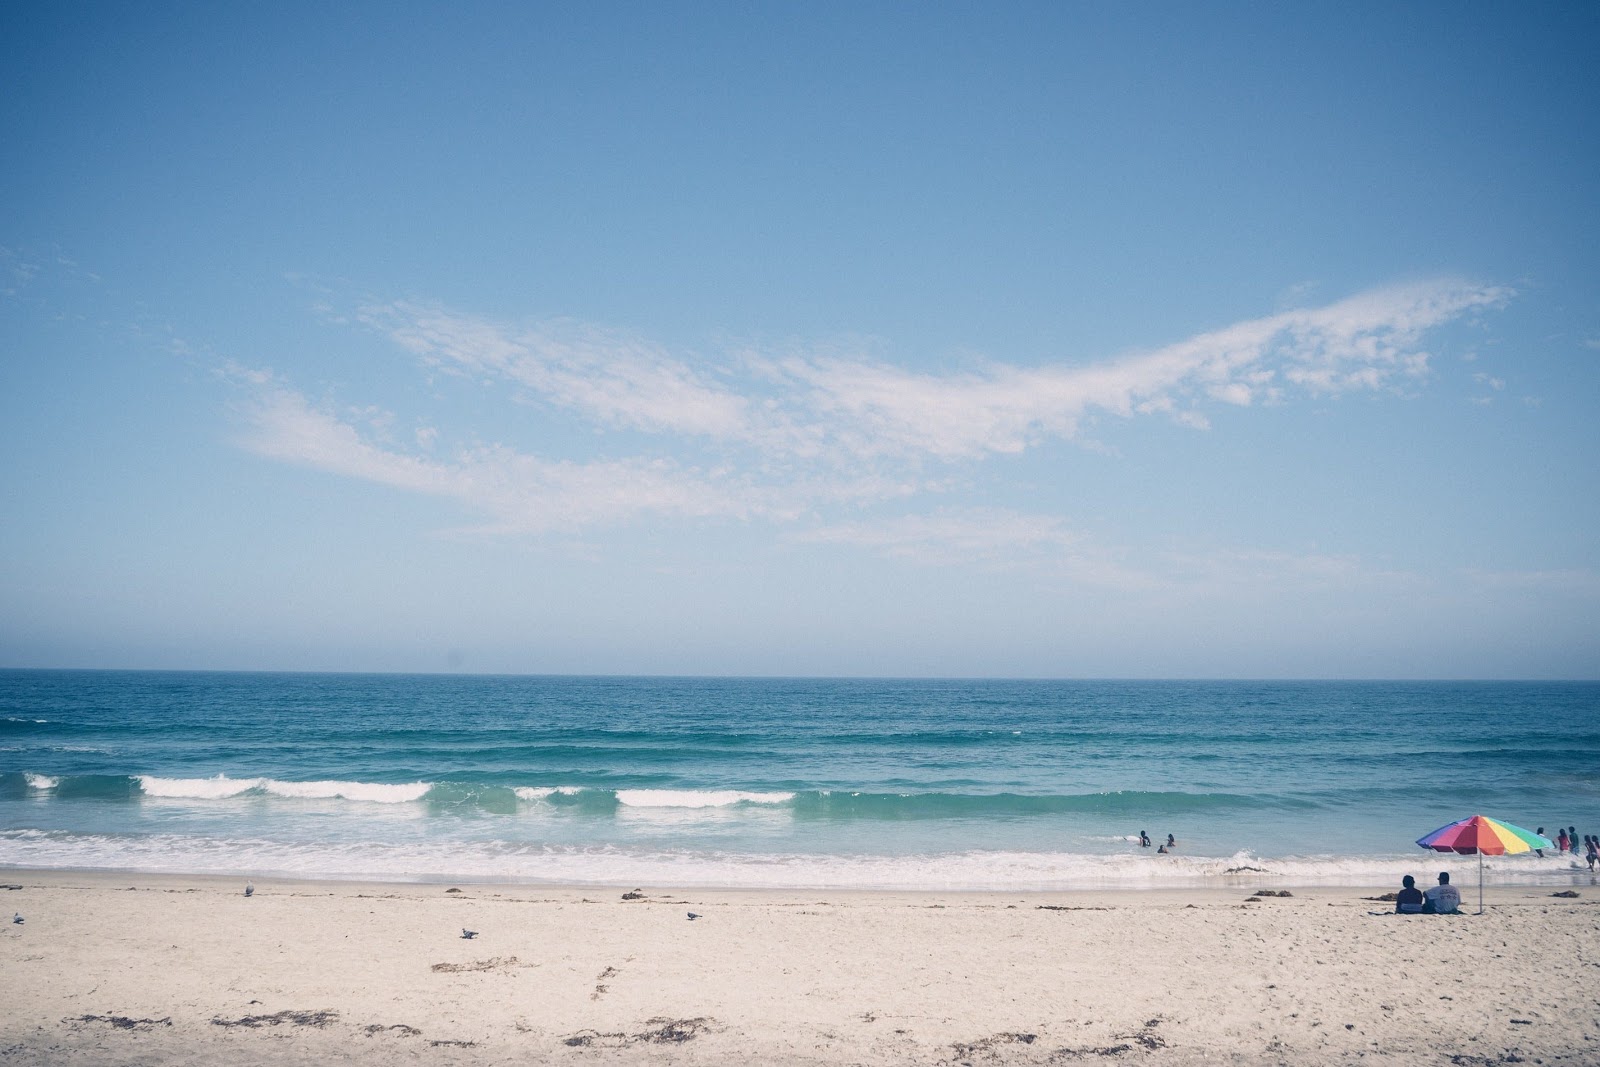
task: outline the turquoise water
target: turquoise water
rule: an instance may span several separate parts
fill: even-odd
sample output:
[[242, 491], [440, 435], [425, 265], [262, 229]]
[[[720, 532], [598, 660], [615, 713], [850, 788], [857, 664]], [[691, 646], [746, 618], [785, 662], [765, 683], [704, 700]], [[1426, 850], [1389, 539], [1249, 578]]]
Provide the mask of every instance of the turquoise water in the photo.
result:
[[[1414, 848], [1415, 837], [1476, 811], [1529, 827], [1565, 825], [1600, 834], [1600, 683], [1055, 682], [314, 675], [226, 673], [0, 671], [0, 864], [315, 877], [701, 885], [983, 889], [1220, 884], [1252, 867], [1300, 884], [1371, 884], [1454, 864], [1476, 872], [1476, 859], [1437, 858]], [[1491, 877], [1504, 881], [1588, 881], [1571, 857], [1491, 857]], [[1180, 842], [1171, 856], [1137, 847], [1138, 831]]]

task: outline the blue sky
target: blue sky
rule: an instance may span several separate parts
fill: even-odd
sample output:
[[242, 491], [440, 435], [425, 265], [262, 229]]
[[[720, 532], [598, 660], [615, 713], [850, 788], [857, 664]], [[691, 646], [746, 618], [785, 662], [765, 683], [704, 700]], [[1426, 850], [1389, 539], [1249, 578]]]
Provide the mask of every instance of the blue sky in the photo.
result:
[[1213, 677], [1600, 677], [1600, 429], [1599, 9], [1591, 5], [774, 5], [159, 5], [9, 4], [0, 16], [0, 665], [598, 673]]

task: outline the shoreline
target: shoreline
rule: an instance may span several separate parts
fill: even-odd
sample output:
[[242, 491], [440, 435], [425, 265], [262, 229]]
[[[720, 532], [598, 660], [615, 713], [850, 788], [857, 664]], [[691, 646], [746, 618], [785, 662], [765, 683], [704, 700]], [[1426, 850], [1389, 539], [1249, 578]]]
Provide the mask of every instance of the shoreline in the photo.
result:
[[[1275, 889], [1299, 887], [1334, 892], [1397, 890], [1402, 874], [1410, 874], [1426, 886], [1441, 869], [1450, 872], [1465, 901], [1470, 892], [1475, 904], [1478, 882], [1475, 858], [1421, 851], [1416, 853], [1344, 858], [1362, 865], [1358, 869], [1335, 873], [1310, 869], [1307, 857], [1247, 857], [1251, 862], [1217, 873], [1159, 869], [1168, 857], [1127, 857], [1151, 862], [1151, 876], [1136, 879], [1126, 868], [1121, 877], [1075, 873], [1009, 885], [911, 885], [827, 882], [758, 882], [700, 881], [652, 877], [661, 872], [642, 870], [629, 877], [582, 878], [521, 876], [459, 871], [398, 875], [336, 872], [314, 874], [262, 867], [244, 867], [209, 870], [159, 867], [67, 865], [46, 866], [0, 860], [0, 872], [97, 877], [177, 878], [241, 882], [250, 879], [290, 883], [428, 888], [451, 885], [513, 888], [521, 891], [583, 889], [601, 892], [637, 888], [706, 893], [773, 892], [856, 894], [914, 894], [937, 893], [986, 897], [1013, 894], [1089, 893], [1132, 894], [1171, 891], [1235, 891], [1256, 886]], [[1484, 891], [1600, 888], [1600, 871], [1589, 871], [1573, 859], [1571, 867], [1555, 870], [1534, 868], [1531, 863], [1489, 870]], [[1185, 857], [1212, 862], [1232, 862], [1240, 857]], [[1002, 868], [1011, 854], [995, 857]]]
[[1249, 899], [1251, 887], [971, 892], [858, 890], [642, 888], [635, 900], [616, 887], [258, 879], [249, 899], [237, 877], [0, 868], [0, 900], [27, 921], [5, 926], [0, 944], [0, 1048], [13, 1064], [369, 1062], [611, 1064], [1040, 1064], [1102, 1059], [1159, 1067], [1199, 1064], [1402, 1064], [1591, 1063], [1600, 1035], [1593, 994], [1600, 985], [1600, 891], [1555, 898], [1547, 887], [1488, 886], [1486, 915], [1400, 916], [1373, 898], [1393, 887], [1287, 887], [1291, 896]]

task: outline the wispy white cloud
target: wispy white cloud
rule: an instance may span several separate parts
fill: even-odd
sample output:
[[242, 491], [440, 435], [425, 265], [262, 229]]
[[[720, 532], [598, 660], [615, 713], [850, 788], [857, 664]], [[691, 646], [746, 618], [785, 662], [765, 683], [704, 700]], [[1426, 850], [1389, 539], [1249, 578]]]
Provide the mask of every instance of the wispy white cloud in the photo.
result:
[[437, 450], [438, 430], [428, 426], [415, 432], [420, 454], [407, 452], [388, 442], [389, 413], [367, 408], [336, 409], [315, 403], [264, 371], [234, 366], [224, 372], [248, 397], [239, 407], [246, 426], [238, 444], [259, 455], [413, 493], [453, 499], [485, 518], [474, 531], [505, 534], [573, 531], [655, 517], [793, 522], [818, 505], [885, 500], [915, 494], [924, 484], [869, 475], [764, 481], [734, 466], [699, 467], [660, 457], [630, 457], [584, 461], [544, 459], [498, 444], [459, 448], [445, 459], [426, 454]]
[[[744, 492], [729, 479], [715, 479], [665, 460], [627, 459], [583, 463], [540, 459], [499, 445], [462, 449], [447, 461], [425, 458], [380, 445], [358, 427], [354, 418], [317, 406], [302, 395], [255, 371], [244, 376], [253, 393], [243, 409], [249, 425], [240, 443], [257, 454], [409, 492], [456, 499], [487, 518], [481, 531], [507, 533], [565, 531], [629, 521], [645, 515], [730, 518], [783, 517], [761, 494]], [[425, 433], [424, 446], [433, 444], [433, 434]]]
[[400, 489], [454, 499], [484, 518], [483, 529], [534, 533], [611, 525], [647, 516], [797, 523], [812, 543], [851, 543], [902, 558], [987, 560], [1050, 555], [1082, 563], [1082, 548], [1059, 519], [1004, 512], [945, 510], [885, 520], [861, 511], [841, 522], [835, 510], [940, 494], [952, 483], [940, 470], [959, 473], [985, 457], [1019, 453], [1051, 439], [1078, 439], [1090, 418], [1159, 416], [1202, 431], [1211, 424], [1206, 410], [1393, 387], [1425, 376], [1429, 358], [1420, 341], [1432, 328], [1510, 298], [1507, 289], [1447, 280], [1383, 288], [1318, 308], [1293, 308], [1148, 351], [1102, 360], [1027, 367], [997, 362], [957, 374], [924, 373], [834, 351], [779, 354], [739, 351], [713, 363], [617, 332], [570, 323], [512, 326], [414, 302], [368, 303], [353, 317], [432, 368], [499, 386], [510, 396], [573, 412], [599, 430], [620, 428], [644, 434], [649, 454], [629, 435], [621, 455], [606, 455], [606, 439], [591, 436], [556, 455], [534, 456], [501, 443], [454, 445], [439, 412], [421, 412], [407, 434], [383, 410], [316, 404], [273, 375], [233, 368], [230, 376], [250, 392], [244, 445], [262, 455]]
[[1097, 412], [1125, 418], [1137, 414], [1169, 414], [1190, 425], [1206, 425], [1196, 406], [1209, 401], [1241, 406], [1281, 400], [1293, 390], [1317, 396], [1378, 389], [1426, 374], [1429, 355], [1415, 347], [1425, 332], [1474, 309], [1498, 305], [1510, 297], [1508, 289], [1448, 281], [1408, 285], [1370, 292], [1321, 308], [1292, 310], [1234, 325], [1155, 350], [1096, 363], [1025, 368], [999, 364], [985, 372], [940, 376], [919, 374], [896, 367], [837, 359], [786, 361], [783, 369], [806, 391], [801, 401], [819, 414], [858, 455], [894, 454], [952, 459], [1020, 452], [1047, 437], [1074, 438], [1084, 418]]
[[369, 305], [359, 317], [432, 365], [514, 383], [546, 403], [584, 413], [601, 424], [743, 444], [782, 459], [946, 461], [1020, 452], [1049, 438], [1075, 438], [1090, 416], [1164, 415], [1196, 429], [1210, 425], [1201, 407], [1208, 403], [1245, 407], [1298, 394], [1324, 395], [1380, 389], [1425, 375], [1430, 357], [1416, 346], [1425, 332], [1475, 309], [1502, 304], [1511, 294], [1504, 288], [1445, 280], [1384, 288], [1321, 307], [1290, 310], [1203, 334], [1165, 347], [1096, 362], [1025, 367], [996, 362], [979, 371], [936, 375], [842, 355], [743, 356], [742, 379], [733, 368], [714, 373], [653, 345], [617, 333], [565, 323], [517, 329], [449, 311], [406, 303]]
[[359, 320], [380, 330], [433, 366], [517, 383], [551, 404], [576, 410], [606, 424], [662, 432], [737, 438], [748, 433], [748, 399], [716, 384], [704, 374], [658, 347], [620, 333], [572, 323], [556, 323], [534, 328], [513, 329], [438, 308], [401, 302], [363, 307]]

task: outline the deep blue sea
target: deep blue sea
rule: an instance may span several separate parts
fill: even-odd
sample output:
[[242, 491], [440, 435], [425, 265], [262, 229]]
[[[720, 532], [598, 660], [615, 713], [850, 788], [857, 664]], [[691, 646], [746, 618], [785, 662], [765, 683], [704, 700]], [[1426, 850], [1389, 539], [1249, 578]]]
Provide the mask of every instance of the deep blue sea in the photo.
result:
[[[1422, 853], [1413, 840], [1447, 822], [1479, 812], [1526, 827], [1600, 832], [1600, 683], [833, 680], [437, 676], [0, 670], [0, 866], [440, 881], [483, 880], [616, 885], [1004, 890], [1257, 883], [1373, 885], [1453, 867], [1476, 874], [1476, 859]], [[1589, 883], [1582, 857], [1531, 854], [1488, 859], [1490, 882]], [[1169, 855], [1138, 846], [1139, 832], [1178, 843]]]

